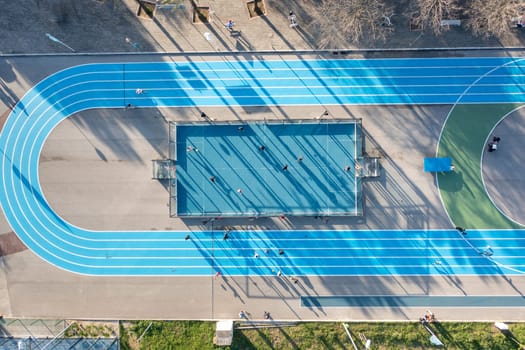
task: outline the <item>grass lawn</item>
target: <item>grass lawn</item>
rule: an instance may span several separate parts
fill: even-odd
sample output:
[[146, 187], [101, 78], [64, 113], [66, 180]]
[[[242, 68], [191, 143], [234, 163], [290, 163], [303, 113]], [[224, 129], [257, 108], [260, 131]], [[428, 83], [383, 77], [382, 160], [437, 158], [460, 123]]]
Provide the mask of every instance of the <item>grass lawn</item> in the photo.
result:
[[[290, 327], [241, 330], [235, 329], [232, 347], [217, 347], [213, 345], [213, 337], [215, 330], [215, 323], [211, 322], [185, 321], [169, 322], [154, 321], [124, 322], [121, 327], [121, 349], [146, 349], [150, 350], [179, 349], [288, 349], [353, 349], [341, 323], [305, 323]], [[365, 349], [358, 334], [362, 334], [371, 340], [371, 349], [383, 350], [404, 349], [434, 349], [429, 340], [430, 336], [420, 323], [350, 323], [349, 327], [359, 349]], [[520, 349], [519, 345], [509, 337], [505, 336], [490, 323], [435, 323], [430, 326], [447, 349], [459, 349], [463, 350], [476, 349], [505, 350]], [[509, 324], [513, 336], [517, 339], [525, 342], [525, 323]], [[152, 325], [138, 343], [137, 340], [151, 323]]]

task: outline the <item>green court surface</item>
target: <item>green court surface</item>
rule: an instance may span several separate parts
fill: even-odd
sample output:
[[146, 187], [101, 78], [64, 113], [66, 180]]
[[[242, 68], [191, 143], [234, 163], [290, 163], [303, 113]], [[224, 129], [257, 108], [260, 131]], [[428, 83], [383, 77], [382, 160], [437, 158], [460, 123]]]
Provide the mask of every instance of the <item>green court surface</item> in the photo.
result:
[[438, 180], [441, 196], [446, 209], [454, 225], [470, 228], [487, 229], [519, 229], [523, 227], [505, 217], [494, 205], [490, 199], [483, 184], [481, 164], [485, 143], [494, 127], [507, 115], [521, 106], [521, 104], [461, 104], [455, 106], [451, 112], [443, 129], [438, 148], [438, 157], [451, 157], [455, 166], [455, 171], [451, 173], [438, 173]]

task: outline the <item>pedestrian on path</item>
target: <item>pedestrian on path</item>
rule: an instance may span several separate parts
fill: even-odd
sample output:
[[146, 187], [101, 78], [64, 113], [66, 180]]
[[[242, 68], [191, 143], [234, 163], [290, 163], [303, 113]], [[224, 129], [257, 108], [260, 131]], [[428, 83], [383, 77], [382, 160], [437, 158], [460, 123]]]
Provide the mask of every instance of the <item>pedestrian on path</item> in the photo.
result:
[[264, 319], [270, 319], [270, 313], [266, 311], [264, 311], [263, 315]]
[[226, 26], [227, 29], [231, 31], [232, 31], [235, 24], [233, 20], [229, 19], [225, 26]]
[[242, 319], [247, 319], [247, 313], [245, 311], [241, 310], [239, 313], [239, 318]]
[[297, 21], [296, 16], [293, 11], [290, 11], [289, 14], [288, 18], [290, 25], [291, 28], [296, 27], [298, 25]]

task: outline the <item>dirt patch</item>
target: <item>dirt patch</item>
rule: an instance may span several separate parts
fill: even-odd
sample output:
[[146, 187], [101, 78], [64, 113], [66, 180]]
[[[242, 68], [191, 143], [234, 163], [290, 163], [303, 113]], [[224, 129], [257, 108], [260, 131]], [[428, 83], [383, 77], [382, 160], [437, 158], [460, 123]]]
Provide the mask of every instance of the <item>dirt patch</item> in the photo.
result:
[[[136, 16], [139, 10], [137, 0], [85, 0], [79, 1], [57, 0], [17, 0], [16, 6], [4, 6], [0, 19], [0, 49], [0, 53], [35, 53], [68, 52], [63, 46], [46, 38], [44, 33], [49, 33], [69, 45], [77, 52], [157, 52], [204, 51], [209, 49], [209, 42], [200, 32], [199, 24], [204, 22], [193, 21], [193, 2], [189, 0], [177, 0], [174, 7], [158, 6], [154, 11], [153, 0], [140, 0], [150, 3], [149, 12], [142, 7], [141, 17]], [[242, 38], [249, 43], [242, 46], [240, 40], [234, 43], [217, 41], [217, 48], [223, 51], [244, 50], [248, 49], [263, 50], [279, 48], [293, 50], [317, 48], [324, 34], [320, 32], [318, 22], [324, 15], [319, 9], [319, 0], [281, 0], [277, 1], [213, 0], [213, 17], [224, 20], [232, 19], [238, 28], [242, 28]], [[438, 37], [427, 31], [410, 31], [410, 13], [407, 0], [386, 0], [393, 8], [394, 15], [387, 13], [391, 18], [392, 26], [384, 29], [393, 32], [386, 42], [373, 42], [366, 40], [358, 44], [352, 44], [350, 38], [336, 49], [368, 48], [427, 47], [525, 46], [525, 31], [514, 30], [499, 38], [476, 38], [466, 27], [452, 28]], [[290, 32], [288, 17], [289, 11], [293, 11], [297, 18], [299, 32]], [[250, 21], [265, 14], [265, 21]], [[245, 16], [247, 8], [250, 16]], [[155, 20], [141, 20], [151, 18]]]
[[5, 256], [20, 252], [28, 249], [19, 239], [14, 232], [8, 232], [0, 235], [0, 256]]
[[198, 6], [193, 8], [193, 23], [210, 23], [210, 12], [209, 7], [205, 6]]
[[266, 15], [266, 9], [265, 4], [263, 0], [252, 0], [247, 2], [248, 11], [249, 11], [250, 18], [258, 17], [261, 16]]
[[137, 12], [137, 16], [143, 18], [149, 19], [153, 19], [155, 15], [156, 9], [156, 4], [152, 2], [146, 1], [139, 1], [139, 4]]
[[12, 110], [7, 110], [1, 115], [0, 116], [0, 131], [2, 130], [3, 126], [5, 123], [11, 111]]

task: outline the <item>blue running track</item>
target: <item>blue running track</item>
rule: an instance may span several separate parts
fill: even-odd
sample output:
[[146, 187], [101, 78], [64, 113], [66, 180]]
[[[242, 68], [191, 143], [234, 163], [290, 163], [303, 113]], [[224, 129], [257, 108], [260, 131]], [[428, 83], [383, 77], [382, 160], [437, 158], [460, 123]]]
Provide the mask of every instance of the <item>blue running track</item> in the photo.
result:
[[[122, 108], [130, 103], [140, 107], [240, 106], [263, 105], [400, 104], [427, 104], [525, 102], [525, 62], [516, 58], [455, 58], [449, 59], [323, 60], [298, 60], [211, 62], [97, 64], [77, 66], [59, 72], [41, 81], [21, 99], [4, 125], [0, 138], [0, 204], [11, 227], [29, 248], [52, 265], [77, 273], [92, 275], [211, 275], [219, 271], [226, 275], [272, 275], [278, 271], [292, 275], [334, 275], [521, 274], [524, 269], [525, 239], [522, 231], [469, 230], [468, 240], [452, 230], [390, 231], [234, 231], [228, 241], [222, 241], [222, 232], [196, 232], [189, 241], [183, 240], [187, 232], [90, 231], [71, 225], [53, 212], [44, 197], [39, 181], [38, 166], [43, 144], [55, 126], [72, 114], [92, 108]], [[489, 244], [494, 255], [486, 257], [481, 252]], [[147, 93], [136, 95], [136, 88], [144, 89]], [[256, 251], [261, 258], [253, 258]]]

